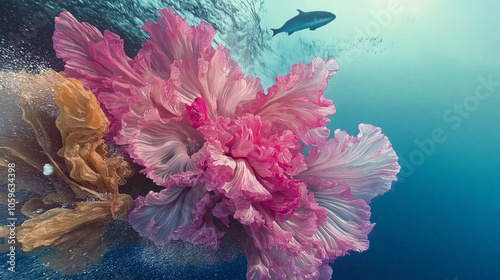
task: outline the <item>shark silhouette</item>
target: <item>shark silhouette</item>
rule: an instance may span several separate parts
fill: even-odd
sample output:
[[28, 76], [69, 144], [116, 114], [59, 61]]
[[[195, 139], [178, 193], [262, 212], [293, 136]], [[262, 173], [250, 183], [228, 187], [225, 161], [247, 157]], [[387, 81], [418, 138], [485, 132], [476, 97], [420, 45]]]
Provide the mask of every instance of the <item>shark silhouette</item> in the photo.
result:
[[332, 13], [323, 11], [305, 12], [298, 9], [299, 14], [286, 22], [281, 28], [277, 29], [272, 29], [274, 37], [277, 33], [286, 32], [290, 35], [295, 32], [300, 30], [309, 28], [310, 30], [314, 30], [318, 28], [327, 24], [335, 19], [337, 17]]

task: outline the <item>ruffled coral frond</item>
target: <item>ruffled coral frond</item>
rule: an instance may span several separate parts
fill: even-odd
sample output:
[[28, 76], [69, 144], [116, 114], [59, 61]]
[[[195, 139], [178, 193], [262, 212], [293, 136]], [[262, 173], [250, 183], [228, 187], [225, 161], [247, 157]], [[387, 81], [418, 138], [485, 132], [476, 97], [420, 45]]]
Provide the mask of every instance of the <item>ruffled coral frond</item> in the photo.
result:
[[327, 214], [327, 221], [325, 225], [319, 228], [314, 237], [315, 240], [322, 240], [321, 245], [316, 246], [318, 256], [331, 262], [336, 258], [343, 255], [352, 250], [360, 252], [368, 249], [369, 244], [367, 236], [374, 225], [370, 223], [370, 208], [364, 200], [353, 198], [347, 185], [333, 185], [329, 188], [313, 186], [308, 186], [309, 191], [313, 194], [319, 205], [325, 209]]
[[398, 162], [398, 158], [391, 145], [387, 137], [382, 133], [380, 128], [365, 124], [359, 124], [360, 133], [356, 137], [350, 136], [344, 131], [335, 130], [335, 138], [330, 139], [325, 145], [316, 147], [310, 150], [305, 160], [308, 167], [307, 170], [296, 176], [310, 185], [320, 185], [322, 181], [330, 183], [345, 183], [350, 187], [352, 194], [355, 199], [361, 198], [368, 202], [374, 197], [384, 193], [390, 189], [392, 181], [397, 181], [396, 176], [400, 169]]
[[204, 140], [202, 135], [188, 124], [182, 121], [170, 120], [165, 121], [161, 119], [157, 110], [151, 110], [146, 113], [144, 118], [139, 121], [136, 132], [129, 142], [128, 149], [131, 155], [140, 164], [146, 167], [144, 171], [157, 185], [164, 186], [169, 179], [171, 175], [178, 174], [188, 171], [192, 171], [196, 170], [195, 163], [191, 160], [191, 156], [201, 148]]
[[212, 221], [210, 213], [206, 208], [213, 204], [204, 185], [198, 181], [196, 173], [189, 173], [182, 176], [178, 175], [171, 181], [167, 188], [157, 193], [151, 192], [145, 197], [140, 197], [135, 201], [136, 207], [129, 215], [129, 220], [133, 228], [143, 236], [151, 240], [158, 245], [163, 245], [168, 243], [172, 240], [180, 240], [189, 241], [196, 244], [202, 244], [216, 248], [220, 242], [223, 233], [216, 229]]
[[[268, 89], [268, 94], [259, 93], [256, 100], [244, 105], [246, 111], [262, 117], [262, 119], [271, 120], [280, 128], [278, 130], [289, 129], [298, 134], [302, 141], [308, 145], [314, 144], [311, 137], [307, 135], [309, 130], [324, 126], [330, 121], [327, 116], [335, 114], [335, 108], [333, 102], [323, 96], [323, 91], [329, 86], [327, 82], [336, 71], [328, 69], [327, 65], [321, 58], [317, 57], [311, 63], [306, 66], [302, 63], [294, 65], [290, 68], [290, 74], [284, 77], [276, 77], [276, 84]], [[334, 60], [328, 60], [328, 67], [332, 67]]]

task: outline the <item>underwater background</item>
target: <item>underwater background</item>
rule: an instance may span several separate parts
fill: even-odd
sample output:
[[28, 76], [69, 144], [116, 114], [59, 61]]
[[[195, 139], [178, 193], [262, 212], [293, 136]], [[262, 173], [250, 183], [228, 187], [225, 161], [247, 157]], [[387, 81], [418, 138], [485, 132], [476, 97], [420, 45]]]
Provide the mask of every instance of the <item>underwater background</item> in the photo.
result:
[[[500, 9], [500, 2], [492, 0], [472, 1], [431, 0], [288, 1], [219, 1], [215, 0], [185, 1], [75, 1], [13, 1], [1, 0], [0, 5], [0, 71], [26, 71], [36, 73], [47, 68], [63, 71], [63, 63], [56, 58], [52, 46], [53, 18], [66, 9], [81, 21], [89, 22], [101, 30], [108, 29], [124, 38], [126, 54], [133, 57], [147, 37], [139, 28], [148, 20], [157, 20], [157, 8], [171, 7], [193, 24], [206, 20], [219, 31], [215, 41], [226, 46], [247, 75], [261, 77], [264, 88], [270, 87], [276, 75], [286, 75], [291, 65], [300, 62], [308, 63], [316, 56], [333, 57], [339, 61], [340, 71], [331, 81], [324, 95], [335, 102], [337, 111], [328, 126], [331, 130], [339, 128], [356, 135], [358, 123], [369, 123], [382, 128], [399, 156], [402, 169], [391, 191], [371, 202], [372, 221], [376, 224], [369, 236], [370, 250], [337, 259], [333, 265], [333, 279], [384, 279], [427, 280], [500, 279], [500, 148], [500, 27], [497, 14]], [[241, 256], [231, 263], [178, 265], [185, 261], [197, 262], [204, 250], [178, 243], [162, 248], [142, 243], [116, 249], [106, 254], [101, 262], [74, 276], [62, 276], [54, 271], [44, 269], [37, 255], [22, 253], [16, 259], [18, 272], [14, 275], [7, 271], [6, 254], [1, 254], [0, 279], [245, 279], [246, 260]], [[297, 14], [297, 8], [306, 11], [328, 11], [337, 15], [334, 21], [314, 31], [305, 30], [289, 35], [282, 33], [273, 37], [270, 28], [277, 28]], [[125, 223], [117, 226], [117, 232], [127, 232]], [[1, 128], [9, 127], [3, 118]]]

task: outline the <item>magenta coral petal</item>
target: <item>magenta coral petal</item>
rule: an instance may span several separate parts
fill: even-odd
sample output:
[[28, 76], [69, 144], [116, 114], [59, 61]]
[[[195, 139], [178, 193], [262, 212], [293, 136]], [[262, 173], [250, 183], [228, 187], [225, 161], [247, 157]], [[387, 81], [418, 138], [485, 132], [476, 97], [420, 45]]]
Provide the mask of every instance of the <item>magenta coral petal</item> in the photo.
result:
[[155, 244], [160, 245], [166, 244], [172, 240], [181, 240], [212, 247], [213, 249], [217, 249], [224, 234], [214, 226], [212, 213], [208, 210], [214, 206], [214, 201], [219, 199], [209, 194], [204, 186], [198, 180], [198, 173], [187, 172], [183, 174], [173, 176], [166, 189], [163, 190], [158, 193], [151, 192], [145, 197], [138, 197], [135, 202], [136, 207], [129, 215], [129, 221], [133, 228], [143, 236], [152, 240]]
[[293, 279], [298, 280], [309, 279], [313, 280], [324, 279], [331, 279], [332, 271], [327, 264], [323, 264], [322, 260], [311, 254], [302, 251], [295, 256], [288, 255], [283, 251], [274, 248], [272, 249], [247, 249], [245, 252], [252, 250], [252, 253], [247, 254], [248, 267], [248, 271], [246, 275], [247, 279], [251, 280], [270, 279]]
[[190, 105], [197, 98], [203, 98], [208, 108], [208, 114], [214, 121], [217, 116], [233, 116], [237, 106], [254, 99], [257, 93], [263, 90], [259, 79], [246, 77], [236, 62], [229, 58], [229, 53], [222, 45], [215, 51], [211, 45], [216, 32], [211, 25], [202, 22], [196, 27], [188, 25], [186, 21], [170, 9], [159, 10], [162, 17], [156, 23], [149, 21], [141, 28], [150, 34], [150, 39], [146, 42], [136, 58], [136, 70], [146, 77], [154, 76], [174, 80], [180, 85], [179, 96], [184, 104]]
[[181, 17], [170, 8], [158, 10], [161, 16], [156, 23], [153, 21], [148, 21], [141, 29], [147, 32], [150, 37], [147, 42], [143, 43], [144, 47], [140, 50], [138, 55], [143, 61], [141, 65], [147, 65], [151, 68], [143, 67], [141, 75], [161, 77], [166, 80], [170, 78], [171, 73], [169, 67], [176, 59], [188, 59], [191, 66], [196, 66], [197, 62], [197, 58], [207, 58], [211, 56], [214, 51], [212, 45], [213, 38], [217, 31], [209, 24], [202, 22], [196, 27], [188, 25], [185, 18]]
[[[132, 96], [133, 89], [142, 87], [146, 84], [133, 68], [133, 61], [124, 53], [123, 42], [118, 35], [105, 30], [104, 36], [93, 26], [85, 22], [80, 23], [68, 12], [63, 12], [55, 19], [56, 27], [53, 38], [53, 42], [57, 57], [62, 58], [65, 63], [65, 72], [68, 77], [76, 78], [95, 93], [104, 106], [104, 111], [111, 122], [111, 137], [115, 136], [117, 131], [121, 128], [121, 114], [128, 109], [128, 101]], [[108, 95], [101, 98], [101, 94]]]
[[237, 63], [228, 58], [228, 52], [224, 47], [220, 46], [210, 58], [199, 58], [196, 64], [192, 63], [193, 59], [175, 60], [170, 67], [172, 73], [171, 78], [178, 80], [181, 85], [178, 91], [182, 102], [186, 104], [191, 104], [197, 98], [203, 98], [206, 104], [209, 116], [213, 121], [219, 116], [227, 116], [231, 117], [235, 115], [236, 108], [256, 98], [257, 92], [263, 92], [259, 79], [255, 79], [250, 77], [245, 77]]
[[330, 134], [330, 130], [326, 127], [319, 127], [317, 128], [311, 129], [307, 131], [307, 132], [304, 136], [303, 135], [304, 143], [312, 144], [313, 146], [325, 144]]
[[320, 273], [319, 280], [331, 280], [332, 278], [333, 271], [331, 266], [327, 264], [322, 264], [324, 265], [320, 266], [319, 271]]
[[351, 189], [352, 194], [355, 199], [361, 198], [368, 202], [374, 197], [384, 193], [390, 189], [392, 181], [397, 181], [396, 176], [400, 169], [398, 162], [398, 158], [391, 145], [387, 137], [382, 133], [380, 128], [365, 124], [360, 124], [359, 127], [360, 132], [357, 137], [349, 136], [345, 131], [335, 130], [335, 138], [330, 139], [324, 146], [319, 146], [310, 150], [305, 160], [308, 167], [307, 170], [299, 174], [297, 178], [302, 179], [309, 184], [320, 185], [319, 181], [322, 180], [331, 183], [346, 183]]
[[144, 84], [140, 78], [130, 65], [132, 60], [125, 55], [123, 48], [123, 42], [118, 35], [108, 31], [104, 31], [104, 36], [94, 27], [87, 23], [80, 23], [68, 12], [62, 12], [59, 17], [56, 17], [56, 28], [53, 38], [54, 47], [57, 57], [62, 58], [66, 63], [65, 68], [65, 72], [68, 77], [76, 78], [81, 81], [95, 92], [103, 89], [112, 87], [113, 77], [133, 85], [140, 86]]
[[212, 210], [212, 214], [216, 217], [220, 219], [228, 228], [229, 226], [229, 217], [232, 217], [235, 211], [235, 209], [234, 204], [230, 202], [227, 198], [221, 198], [221, 199], [215, 206]]
[[340, 68], [339, 64], [335, 59], [331, 58], [327, 60], [325, 64], [326, 68], [328, 71], [328, 75], [326, 79], [328, 81], [338, 72]]
[[[284, 77], [276, 77], [276, 84], [268, 89], [268, 95], [259, 94], [256, 100], [245, 105], [244, 108], [249, 112], [260, 116], [266, 120], [272, 120], [275, 124], [281, 126], [280, 130], [289, 129], [298, 134], [302, 141], [309, 145], [315, 144], [312, 140], [315, 136], [308, 136], [308, 130], [324, 126], [330, 121], [327, 116], [335, 114], [335, 108], [333, 102], [322, 95], [328, 85], [327, 80], [333, 76], [333, 70], [329, 70], [322, 59], [318, 57], [305, 67], [302, 63], [294, 65], [290, 68], [290, 74]], [[329, 60], [329, 67], [333, 65], [333, 60]]]
[[[255, 222], [246, 224], [245, 228], [253, 240], [255, 247], [259, 249], [270, 249], [274, 247], [287, 252], [287, 254], [296, 255], [303, 250], [310, 253], [315, 244], [315, 240], [313, 237], [321, 226], [325, 225], [326, 221], [326, 212], [324, 208], [320, 207], [312, 195], [307, 195], [305, 185], [301, 185], [300, 190], [302, 195], [299, 207], [296, 208], [294, 212], [289, 214], [284, 220], [274, 219], [270, 216], [270, 212], [260, 203], [253, 202], [250, 206], [253, 213], [257, 213], [260, 218], [255, 220]], [[238, 204], [236, 204], [236, 209], [243, 207]]]
[[245, 160], [241, 159], [236, 159], [236, 167], [234, 171], [233, 176], [227, 180], [219, 189], [223, 191], [226, 197], [227, 197], [231, 200], [235, 200], [239, 197], [245, 197], [254, 201], [261, 201], [273, 198], [272, 197], [271, 193], [258, 181], [252, 169]]
[[206, 73], [201, 74], [200, 81], [209, 92], [205, 99], [211, 101], [212, 110], [216, 111], [216, 114], [222, 116], [234, 116], [237, 107], [256, 98], [257, 92], [264, 92], [260, 80], [247, 76], [246, 78], [242, 70], [235, 61], [229, 58], [229, 53], [224, 47], [220, 46], [219, 47], [209, 62]]
[[248, 266], [247, 279], [257, 280], [264, 279], [330, 279], [330, 278], [326, 278], [329, 272], [331, 277], [331, 270], [325, 269], [324, 266], [323, 261], [312, 254], [302, 251], [293, 255], [288, 255], [285, 251], [274, 248], [270, 249], [257, 249], [247, 242], [242, 242], [245, 254], [248, 262], [247, 265]]
[[54, 47], [59, 58], [61, 58], [65, 61], [67, 61], [77, 57], [83, 60], [91, 61], [93, 59], [88, 49], [88, 42], [98, 42], [103, 39], [102, 33], [95, 27], [85, 22], [81, 23], [77, 21], [71, 13], [65, 11], [60, 14], [60, 16], [55, 18], [55, 31], [53, 39]]
[[137, 159], [138, 163], [146, 167], [144, 171], [157, 185], [165, 185], [172, 175], [188, 171], [195, 171], [196, 167], [190, 156], [199, 150], [203, 144], [203, 136], [196, 130], [186, 123], [174, 120], [163, 121], [160, 117], [158, 111], [152, 109], [146, 113], [144, 118], [139, 121], [138, 126], [134, 135], [130, 140], [128, 150], [133, 158]]
[[369, 244], [367, 236], [374, 225], [370, 223], [370, 208], [364, 200], [360, 199], [354, 199], [351, 194], [349, 186], [342, 184], [338, 185], [332, 184], [329, 188], [313, 186], [308, 186], [309, 191], [313, 193], [319, 205], [325, 208], [327, 213], [327, 221], [326, 225], [322, 226], [316, 234], [314, 239], [324, 241], [324, 244], [317, 247], [318, 252], [321, 257], [331, 262], [337, 257], [345, 255], [348, 251], [353, 250], [360, 252], [368, 249]]
[[172, 240], [177, 240], [182, 238], [177, 231], [182, 226], [190, 226], [195, 218], [194, 211], [198, 202], [204, 197], [207, 192], [201, 183], [194, 186], [172, 186], [163, 190], [158, 193], [151, 192], [145, 197], [138, 197], [135, 202], [137, 207], [129, 214], [129, 221], [133, 228], [142, 236], [152, 240], [155, 244], [160, 245], [166, 244]]
[[208, 193], [197, 203], [195, 211], [195, 217], [189, 225], [183, 225], [176, 231], [179, 237], [183, 240], [198, 245], [198, 244], [208, 246], [216, 250], [217, 250], [224, 233], [215, 227], [214, 222], [214, 217], [210, 210], [214, 207], [214, 201], [220, 198], [217, 198]]
[[125, 96], [119, 92], [109, 93], [100, 93], [99, 100], [105, 104], [108, 104], [108, 110], [116, 117], [120, 118], [122, 126], [120, 132], [114, 139], [117, 144], [123, 145], [128, 144], [131, 138], [136, 132], [136, 130], [139, 126], [138, 122], [143, 118], [147, 111], [154, 107], [157, 110], [159, 118], [167, 120], [167, 119], [178, 118], [182, 115], [185, 110], [181, 104], [175, 93], [175, 88], [169, 87], [168, 83], [158, 78], [152, 77], [148, 85], [137, 89], [134, 87], [129, 88], [133, 96], [129, 97]]

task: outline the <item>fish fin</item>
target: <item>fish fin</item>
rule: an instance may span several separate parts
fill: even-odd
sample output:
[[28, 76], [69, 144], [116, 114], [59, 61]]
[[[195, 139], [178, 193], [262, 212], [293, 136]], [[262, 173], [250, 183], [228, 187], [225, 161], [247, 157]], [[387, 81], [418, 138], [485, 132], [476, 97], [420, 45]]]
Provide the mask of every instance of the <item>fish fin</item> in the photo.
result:
[[294, 31], [290, 32], [288, 32], [288, 35], [290, 35], [294, 33]]
[[272, 38], [273, 37], [277, 34], [281, 32], [280, 31], [279, 29], [272, 29], [271, 27], [271, 29], [273, 32]]
[[317, 29], [317, 27], [312, 28], [314, 27], [312, 27], [309, 29], [313, 31]]
[[305, 12], [301, 11], [303, 10], [298, 9], [297, 10], [299, 13], [299, 15]]

